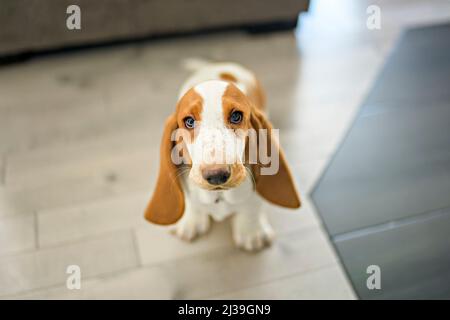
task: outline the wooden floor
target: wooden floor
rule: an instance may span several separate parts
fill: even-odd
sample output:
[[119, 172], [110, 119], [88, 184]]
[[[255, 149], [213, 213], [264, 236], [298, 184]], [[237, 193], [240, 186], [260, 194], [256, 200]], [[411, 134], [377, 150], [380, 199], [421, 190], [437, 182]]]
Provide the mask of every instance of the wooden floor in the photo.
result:
[[[325, 232], [307, 196], [343, 136], [385, 57], [403, 27], [447, 21], [450, 15], [450, 1], [437, 1], [342, 1], [334, 7], [326, 1], [313, 1], [310, 13], [301, 17], [300, 29], [295, 35], [290, 32], [256, 36], [235, 32], [185, 38], [41, 57], [22, 64], [3, 66], [0, 70], [0, 298], [179, 298], [351, 299], [355, 297]], [[254, 70], [267, 90], [270, 116], [276, 128], [280, 128], [281, 142], [294, 172], [304, 200], [304, 206], [296, 212], [267, 206], [278, 236], [276, 243], [269, 249], [257, 254], [249, 254], [233, 248], [228, 222], [214, 225], [210, 233], [191, 244], [182, 242], [162, 228], [145, 223], [143, 210], [153, 189], [158, 168], [158, 150], [164, 119], [173, 111], [178, 88], [189, 73], [182, 68], [185, 58], [237, 61]], [[381, 31], [366, 29], [366, 9], [369, 4], [379, 4], [382, 17]], [[81, 266], [82, 279], [81, 290], [68, 290], [66, 268], [73, 264]]]

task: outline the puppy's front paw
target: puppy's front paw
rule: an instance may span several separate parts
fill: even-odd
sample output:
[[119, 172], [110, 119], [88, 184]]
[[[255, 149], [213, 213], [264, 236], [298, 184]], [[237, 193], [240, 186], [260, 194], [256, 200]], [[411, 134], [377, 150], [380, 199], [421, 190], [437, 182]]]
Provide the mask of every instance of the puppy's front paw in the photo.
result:
[[180, 238], [187, 241], [191, 241], [197, 237], [205, 233], [209, 230], [210, 226], [210, 217], [206, 214], [189, 214], [182, 217], [182, 218], [175, 226], [171, 231], [175, 234]]
[[260, 250], [266, 246], [269, 246], [272, 242], [275, 236], [274, 232], [270, 224], [267, 220], [265, 216], [258, 216], [257, 219], [250, 219], [247, 217], [237, 214], [233, 219], [233, 239], [237, 247], [238, 247], [247, 251], [255, 251]]

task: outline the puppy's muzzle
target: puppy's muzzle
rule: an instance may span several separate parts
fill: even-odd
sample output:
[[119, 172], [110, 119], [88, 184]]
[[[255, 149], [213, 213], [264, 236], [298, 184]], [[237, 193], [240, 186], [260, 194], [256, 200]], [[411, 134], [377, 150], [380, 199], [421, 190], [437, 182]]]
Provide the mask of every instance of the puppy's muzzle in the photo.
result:
[[201, 168], [201, 172], [203, 179], [207, 181], [210, 185], [218, 186], [226, 183], [229, 179], [231, 175], [231, 169], [229, 165], [210, 165], [212, 166], [208, 166]]

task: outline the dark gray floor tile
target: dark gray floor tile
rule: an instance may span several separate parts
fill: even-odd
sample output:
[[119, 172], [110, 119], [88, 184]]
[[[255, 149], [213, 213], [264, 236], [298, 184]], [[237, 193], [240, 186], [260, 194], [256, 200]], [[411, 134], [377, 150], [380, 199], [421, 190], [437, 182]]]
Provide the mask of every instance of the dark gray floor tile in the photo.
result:
[[403, 35], [387, 61], [367, 99], [365, 104], [378, 104], [382, 102], [411, 101], [420, 101], [424, 102], [431, 101], [448, 101], [450, 98], [450, 91], [449, 87], [450, 81], [450, 24], [435, 26], [425, 28], [413, 29], [406, 31]]
[[427, 109], [413, 108], [393, 108], [389, 111], [368, 114], [357, 121], [341, 147], [333, 159], [313, 194], [313, 198], [329, 232], [333, 235], [430, 211], [450, 205], [450, 104], [429, 105]]
[[[348, 134], [313, 191], [312, 197], [325, 225], [333, 240], [356, 290], [361, 298], [450, 298], [450, 73], [450, 24], [407, 31], [402, 37], [387, 62]], [[366, 286], [366, 267], [373, 264], [382, 268], [382, 290], [368, 290]]]
[[[450, 208], [421, 216], [422, 221], [407, 221], [399, 226], [386, 226], [386, 229], [348, 239], [336, 240], [335, 244], [357, 293], [362, 299], [415, 299], [450, 298]], [[368, 276], [366, 272], [368, 265], [378, 265], [381, 270], [381, 289], [368, 290], [366, 283]]]

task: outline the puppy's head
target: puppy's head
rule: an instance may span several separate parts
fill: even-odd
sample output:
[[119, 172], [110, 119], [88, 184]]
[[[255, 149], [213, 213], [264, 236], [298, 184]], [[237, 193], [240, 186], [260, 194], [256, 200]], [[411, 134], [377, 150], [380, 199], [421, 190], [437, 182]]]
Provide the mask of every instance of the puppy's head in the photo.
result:
[[229, 189], [237, 186], [246, 178], [246, 170], [244, 166], [244, 157], [246, 133], [250, 126], [251, 104], [247, 98], [237, 87], [230, 83], [218, 80], [210, 80], [202, 83], [189, 90], [179, 101], [176, 112], [177, 126], [185, 131], [183, 139], [187, 161], [192, 166], [188, 177], [196, 184], [203, 189], [214, 190]]
[[[188, 178], [201, 188], [209, 190], [225, 190], [236, 187], [252, 174], [257, 192], [269, 201], [282, 206], [295, 208], [301, 205], [290, 172], [276, 141], [271, 136], [271, 125], [260, 111], [252, 103], [245, 94], [230, 82], [218, 80], [210, 80], [197, 85], [186, 92], [179, 100], [175, 113], [167, 119], [161, 146], [160, 172], [154, 194], [145, 215], [149, 221], [160, 224], [174, 224], [184, 213], [184, 195], [178, 177], [181, 163], [188, 173]], [[255, 146], [258, 150], [263, 144], [265, 150], [272, 150], [272, 158], [276, 153], [279, 165], [275, 174], [267, 175], [261, 174], [264, 167], [259, 161], [249, 164], [249, 129], [258, 130], [262, 129], [269, 130], [268, 136], [261, 140], [258, 136]]]

